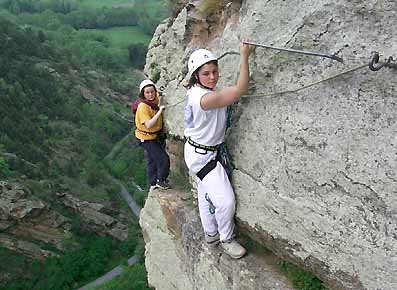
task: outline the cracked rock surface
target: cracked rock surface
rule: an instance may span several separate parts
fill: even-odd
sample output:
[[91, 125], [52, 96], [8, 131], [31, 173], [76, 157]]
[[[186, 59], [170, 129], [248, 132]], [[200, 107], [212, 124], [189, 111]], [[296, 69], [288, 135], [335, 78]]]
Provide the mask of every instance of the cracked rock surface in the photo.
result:
[[160, 191], [155, 190], [150, 192], [143, 210], [140, 216], [140, 224], [143, 230], [146, 245], [145, 260], [145, 265], [148, 272], [149, 285], [157, 290], [173, 290], [177, 289], [190, 290], [200, 290], [204, 289], [217, 290], [245, 290], [250, 289], [273, 290], [293, 290], [288, 280], [280, 271], [277, 265], [272, 262], [274, 258], [269, 253], [262, 255], [250, 253], [240, 260], [233, 260], [223, 253], [218, 246], [209, 246], [205, 243], [197, 210], [192, 205], [189, 195], [178, 190]]
[[[43, 246], [50, 246], [55, 248], [60, 251], [65, 251], [65, 241], [71, 241], [72, 235], [71, 231], [72, 221], [67, 217], [58, 212], [39, 198], [34, 195], [29, 189], [16, 182], [8, 182], [0, 181], [0, 246], [7, 248], [31, 259], [38, 259], [42, 260], [47, 257], [56, 255], [54, 251], [46, 250]], [[62, 202], [65, 207], [72, 209], [78, 214], [86, 227], [91, 230], [103, 235], [108, 235], [120, 240], [126, 240], [128, 237], [128, 229], [127, 225], [115, 218], [103, 212], [106, 208], [100, 204], [83, 201], [67, 193], [54, 193], [58, 202]]]
[[[206, 47], [221, 55], [228, 51], [237, 51], [239, 38], [248, 37], [256, 42], [283, 47], [336, 54], [344, 59], [344, 64], [325, 59], [257, 48], [250, 61], [251, 71], [250, 95], [234, 105], [233, 121], [227, 137], [227, 143], [236, 167], [232, 176], [238, 204], [237, 215], [240, 224], [279, 255], [297, 263], [319, 276], [331, 289], [358, 290], [393, 290], [397, 288], [397, 150], [397, 81], [397, 71], [386, 68], [376, 72], [363, 68], [303, 90], [265, 97], [264, 94], [294, 90], [367, 63], [373, 51], [379, 51], [382, 61], [391, 56], [397, 57], [397, 2], [389, 0], [352, 1], [330, 0], [311, 1], [307, 0], [276, 1], [248, 0], [234, 1], [213, 17], [197, 12], [200, 1], [191, 1], [176, 18], [158, 28], [152, 41], [147, 60], [146, 70], [149, 74], [158, 73], [158, 86], [164, 86], [164, 103], [174, 105], [165, 112], [166, 126], [171, 134], [183, 138], [183, 114], [184, 82], [186, 59], [195, 48]], [[221, 75], [220, 86], [235, 84], [238, 74], [238, 56], [230, 55], [219, 61]], [[202, 26], [207, 28], [207, 34], [202, 32]]]

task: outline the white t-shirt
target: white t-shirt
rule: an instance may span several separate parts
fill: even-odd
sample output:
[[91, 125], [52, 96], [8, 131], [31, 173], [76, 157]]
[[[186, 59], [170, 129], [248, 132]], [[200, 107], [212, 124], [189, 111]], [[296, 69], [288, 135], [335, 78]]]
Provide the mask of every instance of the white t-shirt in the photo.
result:
[[211, 90], [205, 89], [198, 86], [194, 86], [187, 91], [185, 107], [185, 126], [184, 135], [191, 138], [194, 141], [203, 145], [214, 146], [222, 143], [224, 140], [226, 128], [226, 107], [207, 110], [202, 110], [200, 103], [202, 97], [207, 93], [211, 92]]

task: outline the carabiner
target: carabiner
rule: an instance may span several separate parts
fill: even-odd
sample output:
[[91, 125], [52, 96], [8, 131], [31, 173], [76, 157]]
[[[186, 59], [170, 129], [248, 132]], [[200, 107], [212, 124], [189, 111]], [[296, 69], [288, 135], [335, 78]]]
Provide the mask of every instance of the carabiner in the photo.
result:
[[[375, 52], [372, 58], [369, 63], [369, 69], [373, 71], [377, 71], [381, 69], [383, 66], [384, 68], [384, 63], [381, 63], [379, 64], [379, 54], [378, 52]], [[374, 65], [374, 64], [378, 64], [380, 65]]]

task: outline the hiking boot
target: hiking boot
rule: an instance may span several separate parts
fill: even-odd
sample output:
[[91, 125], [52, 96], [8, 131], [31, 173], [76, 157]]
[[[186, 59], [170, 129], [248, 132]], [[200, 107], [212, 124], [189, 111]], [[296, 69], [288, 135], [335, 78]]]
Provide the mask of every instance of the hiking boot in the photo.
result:
[[155, 190], [155, 189], [159, 188], [156, 183], [155, 185], [151, 185], [149, 189], [149, 191]]
[[219, 232], [214, 235], [210, 235], [206, 233], [205, 234], [205, 240], [208, 245], [215, 245], [219, 244], [220, 240]]
[[164, 190], [170, 189], [171, 188], [168, 182], [164, 181], [158, 181], [156, 185], [157, 187], [158, 188]]
[[238, 259], [244, 256], [246, 252], [245, 248], [240, 245], [235, 239], [229, 239], [231, 240], [223, 241], [222, 240], [221, 245], [225, 253], [234, 259]]

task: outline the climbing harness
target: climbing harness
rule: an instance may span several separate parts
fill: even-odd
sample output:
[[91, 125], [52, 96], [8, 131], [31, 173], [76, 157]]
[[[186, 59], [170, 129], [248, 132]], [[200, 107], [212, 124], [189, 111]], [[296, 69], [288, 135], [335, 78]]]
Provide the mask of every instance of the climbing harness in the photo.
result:
[[316, 52], [306, 51], [293, 49], [276, 47], [274, 46], [256, 43], [248, 41], [243, 41], [244, 44], [248, 44], [264, 48], [271, 49], [275, 50], [301, 54], [315, 56], [332, 59], [333, 60], [343, 63], [343, 59], [339, 57], [334, 54], [328, 54]]
[[217, 158], [224, 168], [230, 180], [231, 180], [232, 175], [232, 171], [236, 168], [235, 167], [233, 163], [231, 155], [228, 150], [226, 144], [227, 143], [224, 143], [220, 144], [217, 154]]
[[207, 145], [203, 145], [198, 143], [194, 141], [189, 137], [188, 136], [187, 141], [188, 143], [197, 149], [201, 149], [205, 151], [206, 151], [205, 153], [202, 153], [198, 152], [195, 150], [196, 153], [201, 154], [207, 154], [207, 152], [207, 151], [209, 151], [213, 152], [217, 150], [219, 146], [220, 145], [211, 146]]
[[[189, 137], [185, 139], [187, 143], [194, 147], [195, 149], [195, 153], [204, 155], [208, 153], [209, 152], [214, 152], [218, 150], [223, 143], [218, 145], [213, 146], [203, 145], [198, 143], [194, 141]], [[215, 168], [218, 161], [219, 161], [218, 156], [219, 152], [217, 152], [217, 154], [216, 158], [210, 161], [202, 168], [196, 173], [196, 176], [201, 180], [210, 172]], [[197, 149], [205, 151], [203, 152], [197, 151], [199, 150]]]
[[196, 174], [197, 177], [201, 180], [209, 173], [215, 168], [218, 162], [222, 165], [226, 172], [230, 180], [231, 178], [234, 167], [232, 163], [230, 154], [228, 153], [227, 148], [225, 143], [221, 143], [219, 147], [216, 158], [210, 161], [202, 168]]
[[[231, 180], [232, 176], [232, 172], [235, 168], [234, 164], [233, 163], [231, 154], [229, 152], [225, 142], [224, 142], [219, 145], [219, 146], [217, 154], [217, 158], [224, 168], [230, 180]], [[233, 105], [229, 105], [226, 110], [226, 130], [225, 134], [232, 125]]]
[[[215, 146], [202, 145], [194, 141], [189, 137], [184, 140], [195, 148], [195, 152], [199, 154], [207, 154], [208, 150], [213, 152], [217, 151], [216, 158], [207, 163], [196, 175], [202, 180], [205, 176], [215, 168], [218, 161], [223, 166], [230, 180], [231, 178], [233, 169], [235, 168], [233, 164], [231, 156], [227, 149], [227, 147], [224, 142]], [[232, 106], [228, 106], [226, 110], [226, 130], [231, 126], [233, 109], [232, 110]], [[199, 152], [197, 149], [205, 150], [205, 152]]]
[[217, 159], [214, 159], [209, 162], [201, 169], [196, 173], [196, 176], [201, 180], [203, 180], [205, 176], [213, 170], [216, 166], [218, 161]]
[[[201, 180], [216, 167], [218, 161], [222, 166], [223, 166], [230, 180], [231, 174], [234, 168], [231, 158], [230, 154], [228, 153], [227, 148], [225, 143], [216, 146], [208, 146], [199, 144], [193, 141], [189, 138], [187, 138], [187, 142], [195, 148], [195, 152], [199, 154], [205, 154], [209, 151], [217, 151], [216, 157], [201, 168], [195, 175]], [[197, 149], [205, 150], [205, 153], [197, 151]], [[209, 150], [210, 147], [217, 148], [214, 150]]]
[[159, 133], [160, 131], [161, 133], [161, 130], [153, 132], [145, 131], [138, 128], [135, 129], [144, 135], [155, 135]]

